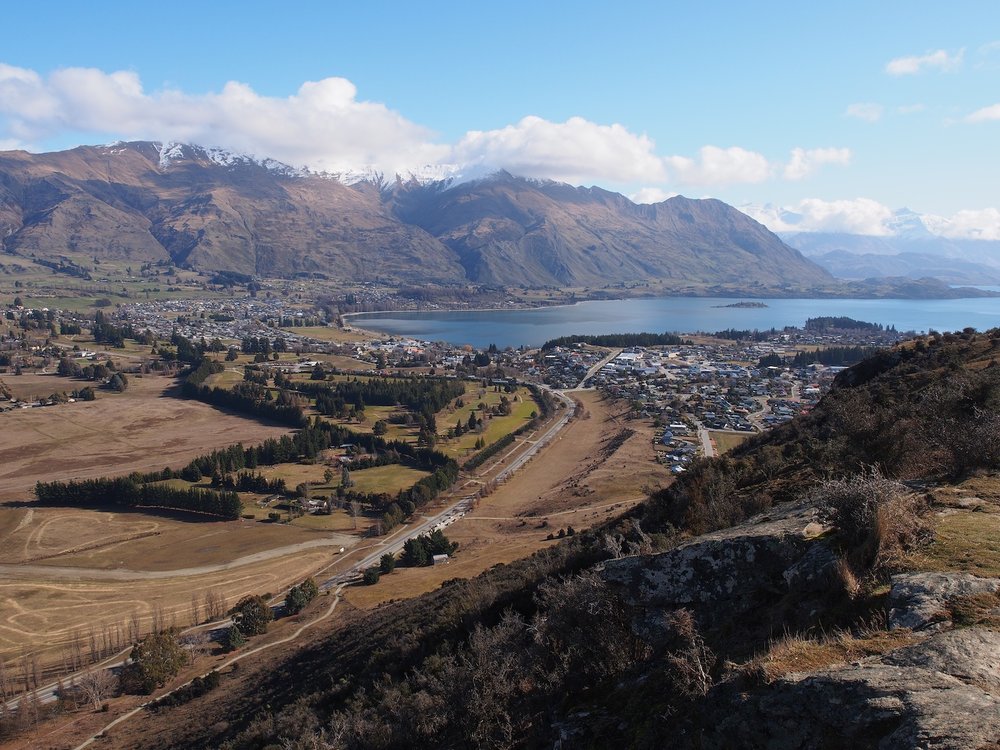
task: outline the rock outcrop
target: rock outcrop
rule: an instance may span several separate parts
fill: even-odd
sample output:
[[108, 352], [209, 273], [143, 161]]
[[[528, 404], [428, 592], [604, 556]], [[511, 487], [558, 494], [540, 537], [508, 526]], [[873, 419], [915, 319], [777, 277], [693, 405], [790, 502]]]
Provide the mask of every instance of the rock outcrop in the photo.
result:
[[[888, 606], [889, 625], [931, 635], [922, 641], [855, 662], [785, 675], [768, 684], [749, 684], [738, 670], [712, 687], [700, 705], [703, 713], [691, 722], [692, 737], [677, 740], [680, 747], [789, 750], [853, 750], [872, 747], [882, 750], [993, 748], [1000, 737], [1000, 632], [980, 627], [953, 629], [949, 610], [957, 601], [1000, 591], [1000, 580], [955, 573], [914, 573], [894, 576]], [[654, 643], [669, 611], [683, 608], [692, 612], [709, 642], [724, 640], [729, 655], [765, 642], [782, 626], [794, 632], [827, 611], [838, 595], [838, 558], [816, 508], [788, 503], [730, 529], [707, 534], [664, 553], [608, 561], [601, 574], [638, 613], [634, 627], [639, 634]]]
[[893, 577], [889, 598], [888, 621], [890, 628], [908, 628], [912, 630], [940, 630], [952, 626], [947, 604], [955, 599], [1000, 591], [1000, 580], [983, 578], [963, 573], [925, 573], [900, 574]]
[[819, 521], [819, 512], [815, 507], [786, 503], [739, 526], [707, 534], [662, 554], [625, 558], [606, 562], [600, 575], [619, 589], [620, 596], [646, 614], [643, 622], [636, 624], [644, 636], [652, 636], [660, 625], [663, 612], [683, 608], [692, 611], [702, 628], [713, 630], [725, 627], [733, 630], [733, 637], [753, 639], [759, 629], [770, 627], [770, 613], [779, 601], [784, 602], [783, 611], [792, 621], [807, 622], [819, 601], [837, 592], [837, 556], [822, 538], [827, 529]]
[[910, 750], [918, 748], [941, 750], [968, 750], [991, 747], [1000, 739], [1000, 633], [981, 629], [966, 629], [936, 635], [923, 642], [865, 661], [809, 673], [792, 674], [748, 694], [730, 694], [714, 702], [713, 716], [708, 720], [702, 748], [768, 748], [772, 750], [828, 750], [866, 748], [885, 750]]

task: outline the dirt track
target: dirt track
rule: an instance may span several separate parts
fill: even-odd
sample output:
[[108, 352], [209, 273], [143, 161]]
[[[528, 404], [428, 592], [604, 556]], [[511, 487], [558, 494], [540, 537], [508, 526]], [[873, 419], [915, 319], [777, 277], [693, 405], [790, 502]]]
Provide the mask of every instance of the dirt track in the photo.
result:
[[44, 565], [30, 565], [0, 564], [0, 578], [9, 580], [22, 579], [46, 579], [82, 581], [86, 580], [103, 581], [160, 580], [181, 577], [195, 576], [230, 570], [250, 564], [273, 559], [320, 547], [340, 547], [355, 541], [339, 535], [327, 538], [311, 540], [279, 548], [262, 551], [226, 562], [216, 564], [162, 571], [144, 571], [125, 569], [92, 569], [76, 567], [63, 567]]

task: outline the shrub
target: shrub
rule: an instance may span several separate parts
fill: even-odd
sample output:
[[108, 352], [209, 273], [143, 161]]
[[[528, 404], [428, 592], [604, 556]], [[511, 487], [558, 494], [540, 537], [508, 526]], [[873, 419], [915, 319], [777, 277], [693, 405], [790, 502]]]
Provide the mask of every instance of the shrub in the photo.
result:
[[815, 490], [813, 498], [825, 514], [826, 518], [842, 535], [848, 561], [857, 569], [867, 569], [880, 573], [891, 567], [902, 553], [913, 548], [926, 536], [927, 528], [921, 517], [923, 506], [903, 484], [882, 475], [877, 468], [873, 467], [848, 478], [828, 481]]
[[172, 633], [164, 632], [149, 635], [133, 648], [130, 657], [130, 662], [123, 671], [122, 676], [123, 687], [128, 691], [133, 692], [151, 693], [174, 677], [186, 662], [187, 655]]
[[366, 569], [363, 575], [363, 581], [365, 585], [373, 585], [379, 582], [380, 576], [380, 571], [379, 567], [373, 566]]
[[379, 566], [381, 574], [389, 574], [394, 570], [396, 562], [394, 555], [388, 553], [381, 556]]

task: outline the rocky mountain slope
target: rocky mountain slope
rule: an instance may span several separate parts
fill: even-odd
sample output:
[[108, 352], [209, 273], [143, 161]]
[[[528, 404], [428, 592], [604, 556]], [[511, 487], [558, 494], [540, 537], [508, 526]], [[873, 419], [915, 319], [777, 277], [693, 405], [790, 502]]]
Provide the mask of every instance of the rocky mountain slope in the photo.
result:
[[654, 205], [636, 205], [621, 195], [596, 188], [575, 188], [564, 184], [520, 178], [500, 172], [489, 179], [456, 185], [399, 184], [392, 192], [392, 203], [398, 216], [428, 231], [455, 252], [470, 278], [500, 284], [518, 284], [527, 275], [543, 284], [586, 286], [620, 280], [653, 279], [715, 283], [790, 283], [810, 285], [828, 282], [829, 277], [786, 246], [775, 242], [775, 235], [723, 202], [676, 197]]
[[462, 747], [635, 747], [812, 749], [927, 748], [995, 750], [1000, 737], [1000, 383], [1000, 331], [923, 337], [842, 372], [833, 391], [809, 414], [749, 441], [728, 456], [698, 463], [681, 479], [626, 515], [519, 562], [493, 568], [474, 580], [448, 582], [432, 594], [353, 615], [328, 637], [252, 674], [226, 675], [221, 690], [150, 720], [147, 735], [156, 747], [322, 747], [345, 748]]
[[163, 260], [202, 271], [228, 270], [253, 275], [289, 276], [302, 273], [318, 273], [366, 280], [407, 278], [413, 281], [452, 281], [462, 277], [462, 268], [437, 241], [421, 230], [398, 222], [375, 197], [332, 180], [298, 175], [286, 169], [239, 158], [223, 159], [197, 146], [165, 149], [156, 144], [139, 142], [37, 155], [20, 152], [0, 153], [0, 234], [5, 252], [53, 259], [65, 255], [124, 259], [135, 262]]
[[581, 286], [643, 281], [758, 284], [771, 288], [829, 283], [831, 277], [754, 221], [723, 203], [676, 198], [651, 206], [638, 206], [617, 193], [522, 179], [503, 174], [465, 184], [364, 181], [352, 185], [278, 164], [191, 146], [136, 142], [34, 155], [23, 152], [0, 152], [0, 240], [4, 253], [81, 261], [94, 256], [132, 261], [170, 262], [201, 271], [227, 270], [264, 276], [325, 275], [332, 278], [403, 283], [429, 282], [529, 286]]

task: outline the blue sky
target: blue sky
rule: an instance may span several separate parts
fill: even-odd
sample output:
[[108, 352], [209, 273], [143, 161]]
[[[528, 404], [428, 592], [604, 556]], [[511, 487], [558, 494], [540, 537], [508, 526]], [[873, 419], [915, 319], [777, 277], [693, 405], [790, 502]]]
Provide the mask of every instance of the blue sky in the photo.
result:
[[468, 173], [502, 167], [524, 174], [608, 187], [645, 201], [676, 194], [717, 197], [735, 204], [777, 204], [804, 216], [802, 227], [885, 231], [887, 212], [904, 206], [948, 219], [940, 225], [956, 236], [1000, 236], [1000, 147], [1000, 3], [990, 2], [909, 2], [776, 3], [555, 2], [293, 3], [49, 3], [44, 14], [22, 2], [4, 8], [5, 37], [0, 48], [0, 147], [45, 150], [130, 138], [195, 141], [332, 171], [359, 169]]

